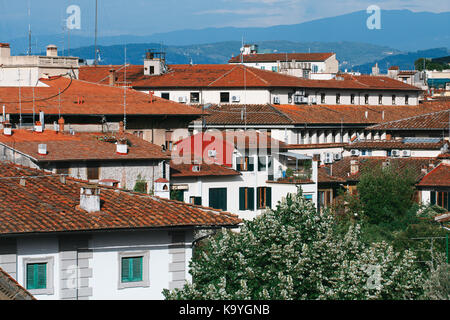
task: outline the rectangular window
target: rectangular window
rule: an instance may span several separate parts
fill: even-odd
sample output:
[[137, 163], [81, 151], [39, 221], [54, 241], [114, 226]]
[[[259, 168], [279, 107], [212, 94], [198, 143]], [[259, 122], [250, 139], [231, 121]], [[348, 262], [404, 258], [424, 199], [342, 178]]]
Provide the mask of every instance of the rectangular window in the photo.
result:
[[209, 207], [226, 211], [227, 209], [227, 189], [225, 188], [210, 188], [209, 191]]
[[161, 98], [168, 100], [170, 100], [170, 93], [161, 93]]
[[364, 97], [365, 101], [365, 104], [368, 105], [369, 103], [369, 96], [367, 93]]
[[69, 175], [70, 170], [70, 164], [68, 163], [57, 163], [56, 166], [56, 174], [62, 174]]
[[190, 203], [196, 205], [202, 205], [202, 199], [201, 197], [191, 196], [190, 199]]
[[336, 104], [340, 104], [340, 94], [336, 94]]
[[155, 73], [155, 67], [154, 66], [150, 66], [150, 73], [151, 75]]
[[230, 93], [228, 92], [221, 92], [220, 95], [220, 102], [223, 103], [229, 103], [230, 101]]
[[27, 289], [46, 289], [47, 287], [47, 263], [31, 263], [26, 265], [26, 285]]
[[277, 66], [272, 66], [272, 70], [273, 72], [277, 72], [278, 69]]
[[405, 105], [408, 105], [409, 103], [409, 96], [407, 95], [405, 95]]
[[392, 105], [396, 105], [396, 95], [392, 95]]
[[252, 157], [247, 157], [249, 156], [245, 157], [240, 157], [236, 158], [236, 170], [239, 171], [254, 171], [254, 158]]
[[261, 66], [261, 70], [265, 70], [265, 66]]
[[450, 210], [450, 192], [432, 191], [430, 195], [431, 195], [431, 204], [439, 206], [447, 210]]
[[380, 94], [378, 98], [378, 104], [381, 105], [383, 104], [383, 95]]
[[121, 279], [122, 283], [134, 282], [138, 282], [143, 281], [143, 258], [142, 256], [140, 257], [130, 257], [122, 258]]
[[355, 104], [355, 94], [351, 94], [351, 104]]
[[321, 104], [325, 104], [325, 103], [326, 99], [325, 101], [326, 96], [325, 93], [321, 93]]
[[239, 187], [239, 210], [254, 210], [254, 188], [241, 187], [240, 189]]
[[307, 201], [312, 201], [313, 200], [313, 196], [310, 194], [305, 194], [304, 197]]
[[99, 164], [97, 163], [89, 163], [87, 166], [87, 179], [90, 180], [98, 180], [99, 178]]
[[199, 103], [200, 101], [200, 93], [198, 92], [191, 92], [190, 95], [190, 102], [193, 103]]
[[270, 166], [271, 162], [271, 158], [269, 155], [268, 159], [266, 156], [259, 156], [258, 159], [258, 171], [267, 171]]
[[258, 187], [257, 190], [257, 209], [260, 209], [271, 208], [271, 188], [269, 187]]

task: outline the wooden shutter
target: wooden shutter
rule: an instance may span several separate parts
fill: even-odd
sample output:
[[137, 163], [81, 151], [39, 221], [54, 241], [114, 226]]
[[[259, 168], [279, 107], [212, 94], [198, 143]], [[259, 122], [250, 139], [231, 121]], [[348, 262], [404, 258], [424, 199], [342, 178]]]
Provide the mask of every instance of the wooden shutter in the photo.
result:
[[241, 187], [240, 189], [239, 187], [239, 210], [244, 210], [246, 209], [245, 196], [245, 192], [246, 188], [245, 187]]
[[142, 257], [138, 257], [130, 259], [130, 261], [132, 264], [131, 268], [132, 272], [131, 282], [132, 281], [142, 281]]
[[436, 203], [436, 193], [435, 191], [431, 191], [430, 194], [430, 199], [431, 205], [435, 205]]
[[126, 282], [130, 281], [130, 263], [128, 258], [122, 258], [122, 269], [121, 276], [122, 282]]
[[26, 285], [27, 289], [34, 289], [35, 281], [34, 264], [27, 264], [27, 283]]
[[254, 210], [254, 188], [248, 188], [248, 195], [247, 199], [248, 203], [247, 202], [248, 210]]
[[253, 170], [254, 172], [254, 157], [246, 157], [247, 165], [247, 170], [252, 172]]
[[266, 207], [271, 208], [272, 201], [271, 192], [271, 187], [267, 187], [265, 188], [266, 194], [266, 201], [265, 205]]

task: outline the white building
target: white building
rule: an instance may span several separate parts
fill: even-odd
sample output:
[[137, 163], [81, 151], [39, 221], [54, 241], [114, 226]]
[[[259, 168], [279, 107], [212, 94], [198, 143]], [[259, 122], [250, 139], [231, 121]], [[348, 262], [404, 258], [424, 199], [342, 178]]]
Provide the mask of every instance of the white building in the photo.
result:
[[[0, 267], [15, 279], [38, 300], [70, 300], [163, 299], [162, 290], [182, 287], [186, 280], [191, 280], [188, 271], [196, 230], [235, 227], [241, 222], [236, 216], [225, 212], [103, 186], [87, 185], [69, 178], [63, 181], [56, 175], [43, 176], [43, 172], [1, 163], [2, 189], [0, 205]], [[15, 218], [11, 220], [12, 211]]]

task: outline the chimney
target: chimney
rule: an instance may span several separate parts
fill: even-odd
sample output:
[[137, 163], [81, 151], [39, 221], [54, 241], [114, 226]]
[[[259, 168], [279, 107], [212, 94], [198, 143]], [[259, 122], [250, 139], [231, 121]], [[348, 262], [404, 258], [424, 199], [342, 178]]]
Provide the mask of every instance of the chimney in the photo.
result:
[[0, 57], [10, 57], [11, 55], [10, 47], [9, 43], [0, 43]]
[[392, 139], [392, 135], [390, 134], [386, 134], [386, 140], [389, 141]]
[[41, 155], [47, 155], [47, 145], [45, 144], [39, 144], [38, 147], [38, 154]]
[[359, 171], [359, 161], [357, 160], [351, 160], [350, 165], [350, 172], [352, 175], [358, 173]]
[[45, 129], [45, 115], [43, 111], [40, 111], [39, 114], [39, 120], [42, 126], [42, 131], [46, 130]]
[[63, 133], [64, 132], [65, 122], [63, 117], [61, 117], [58, 119], [59, 131], [59, 132]]
[[428, 166], [426, 165], [422, 165], [421, 167], [421, 171], [423, 174], [427, 174], [428, 172]]
[[11, 136], [12, 134], [12, 125], [9, 123], [4, 123], [3, 126], [4, 126], [3, 130], [3, 134], [7, 136]]
[[118, 139], [117, 141], [116, 148], [116, 152], [121, 155], [126, 155], [128, 153], [128, 149], [127, 140], [123, 138], [124, 139]]
[[58, 56], [57, 47], [57, 46], [51, 44], [47, 46], [47, 56], [50, 57], [56, 57]]
[[111, 86], [115, 86], [115, 82], [116, 72], [112, 67], [109, 71], [109, 85]]
[[95, 185], [91, 185], [85, 184], [87, 185], [82, 186], [80, 190], [80, 209], [84, 210], [90, 213], [95, 212], [99, 212], [100, 210], [100, 189]]
[[43, 131], [43, 127], [40, 121], [36, 121], [34, 128], [34, 131], [40, 133], [44, 132]]

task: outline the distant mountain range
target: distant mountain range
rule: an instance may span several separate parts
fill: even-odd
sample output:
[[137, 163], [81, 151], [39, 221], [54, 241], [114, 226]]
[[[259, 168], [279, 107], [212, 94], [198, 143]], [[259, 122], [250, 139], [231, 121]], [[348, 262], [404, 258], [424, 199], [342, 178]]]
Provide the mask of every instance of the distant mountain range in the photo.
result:
[[[439, 13], [423, 12], [414, 12], [407, 10], [382, 10], [381, 15], [381, 29], [371, 30], [367, 28], [366, 22], [369, 16], [364, 10], [335, 17], [325, 18], [293, 25], [283, 25], [267, 27], [240, 28], [230, 27], [195, 30], [182, 30], [145, 36], [126, 35], [103, 37], [99, 37], [98, 43], [105, 46], [114, 45], [123, 45], [129, 43], [161, 43], [172, 46], [185, 46], [219, 42], [238, 41], [243, 37], [247, 43], [251, 42], [272, 41], [284, 41], [308, 43], [325, 42], [331, 43], [350, 42], [367, 43], [380, 46], [396, 48], [403, 51], [413, 51], [431, 48], [450, 47], [450, 12]], [[68, 38], [66, 34], [33, 36], [33, 52], [41, 52], [47, 44], [52, 43], [62, 48], [68, 48]], [[74, 48], [94, 45], [93, 37], [82, 36], [74, 31], [70, 37], [70, 46]], [[25, 53], [28, 46], [28, 39], [25, 35], [23, 38], [13, 39], [0, 39], [0, 43], [8, 41], [13, 45], [13, 53]], [[134, 24], [142, 24], [146, 21], [135, 21]], [[100, 29], [99, 34], [103, 34]]]
[[[261, 52], [335, 52], [339, 61], [341, 62], [341, 67], [350, 69], [354, 66], [402, 53], [401, 51], [387, 47], [362, 43], [346, 42], [333, 42], [329, 43], [313, 42], [265, 41], [257, 42]], [[187, 64], [191, 62], [195, 64], [215, 64], [228, 63], [229, 58], [240, 53], [241, 42], [237, 41], [231, 41], [227, 42], [223, 42], [199, 45], [179, 46], [163, 46], [162, 49], [167, 53], [166, 60], [168, 64]], [[99, 46], [101, 64], [124, 64], [124, 45], [114, 45], [112, 46]], [[160, 51], [161, 45], [157, 43], [149, 43], [147, 44], [129, 44], [126, 46], [127, 52], [127, 62], [134, 64], [143, 64], [146, 49], [154, 48]], [[94, 55], [94, 46], [89, 46], [70, 50], [70, 55], [77, 56], [84, 59], [93, 59]]]

